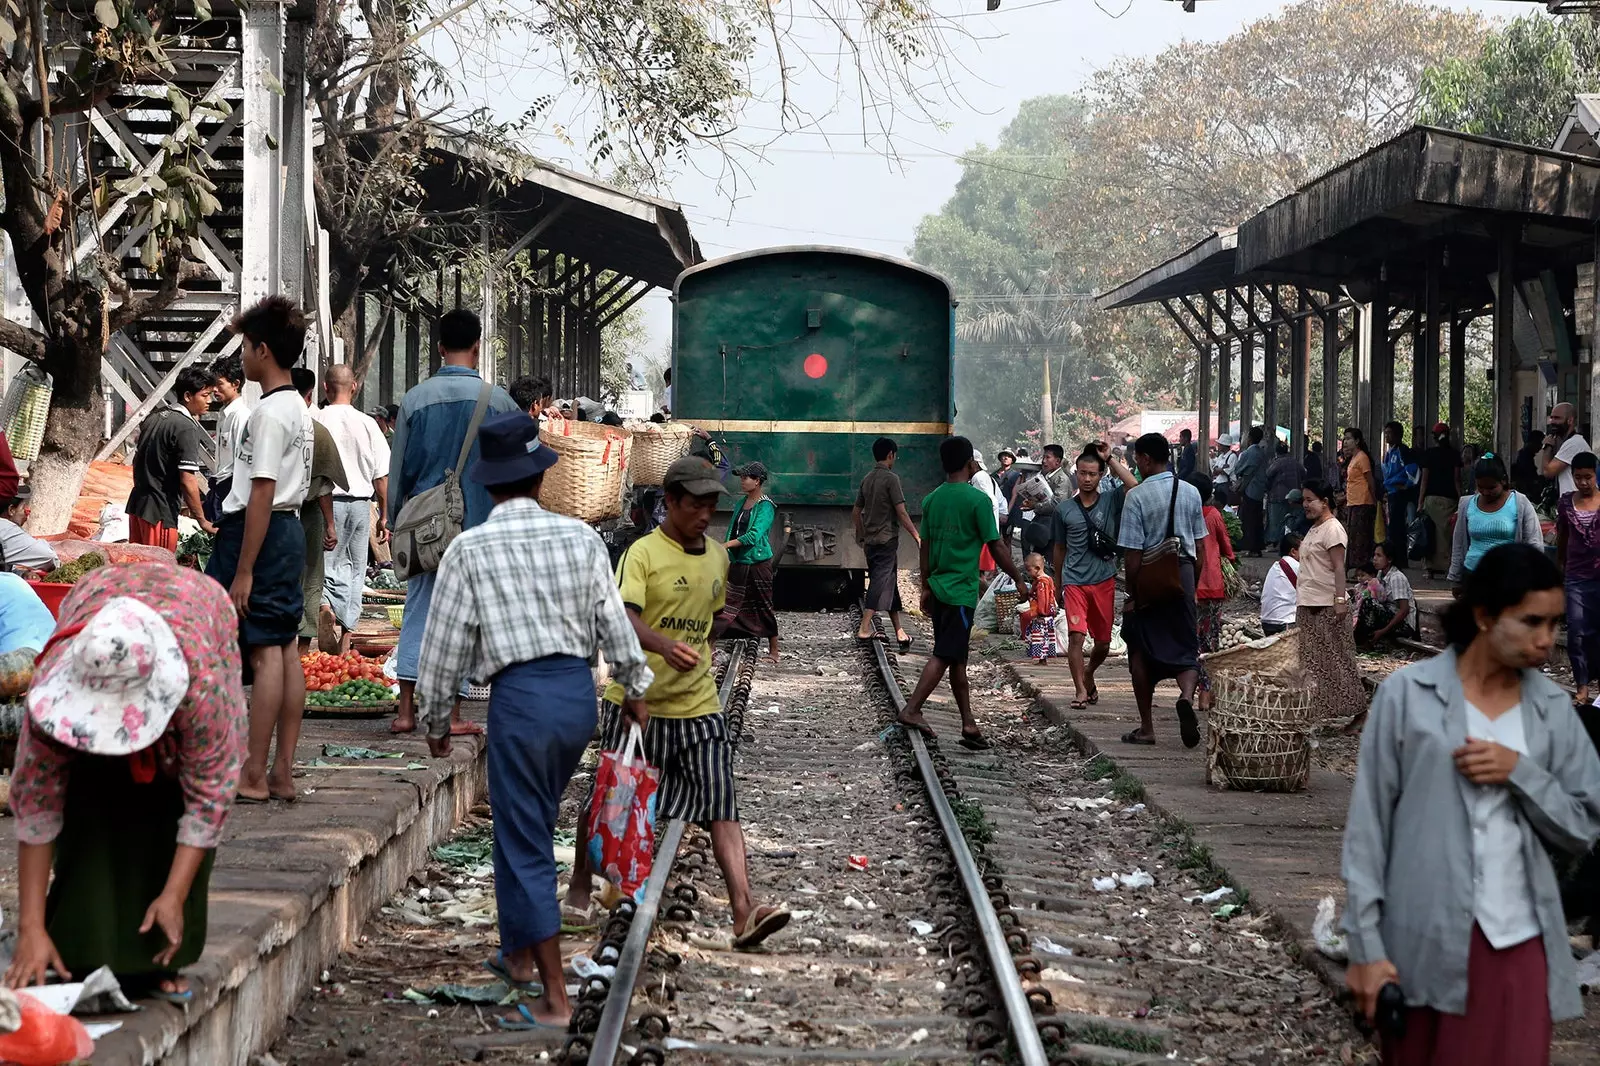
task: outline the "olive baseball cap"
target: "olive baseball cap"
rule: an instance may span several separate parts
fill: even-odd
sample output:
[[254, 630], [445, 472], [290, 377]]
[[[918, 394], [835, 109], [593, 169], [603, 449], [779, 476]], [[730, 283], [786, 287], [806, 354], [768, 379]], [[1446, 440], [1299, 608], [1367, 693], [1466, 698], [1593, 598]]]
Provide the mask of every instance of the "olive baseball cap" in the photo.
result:
[[666, 488], [676, 487], [691, 495], [700, 496], [727, 493], [717, 470], [708, 460], [694, 456], [687, 456], [672, 462], [665, 475], [663, 483]]

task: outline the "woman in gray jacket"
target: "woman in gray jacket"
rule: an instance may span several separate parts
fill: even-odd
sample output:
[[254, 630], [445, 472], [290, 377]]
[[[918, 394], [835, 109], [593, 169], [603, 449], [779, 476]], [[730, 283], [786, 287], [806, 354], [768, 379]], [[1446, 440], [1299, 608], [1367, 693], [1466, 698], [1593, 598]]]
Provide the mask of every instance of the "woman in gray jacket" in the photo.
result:
[[1344, 924], [1351, 954], [1347, 983], [1370, 1020], [1383, 987], [1398, 984], [1407, 1006], [1403, 1035], [1385, 1034], [1385, 1066], [1538, 1066], [1548, 1061], [1552, 1022], [1583, 1015], [1555, 871], [1547, 848], [1583, 855], [1600, 836], [1600, 761], [1566, 694], [1543, 674], [1563, 612], [1562, 575], [1540, 549], [1509, 543], [1487, 552], [1443, 617], [1449, 650], [1396, 672], [1379, 688], [1364, 731], [1345, 835], [1342, 870], [1348, 897]]
[[1521, 543], [1543, 550], [1544, 542], [1540, 522], [1532, 501], [1525, 495], [1512, 489], [1506, 466], [1502, 460], [1490, 453], [1478, 460], [1473, 469], [1476, 492], [1459, 499], [1448, 578], [1459, 595], [1463, 578], [1475, 569], [1490, 550], [1502, 544]]

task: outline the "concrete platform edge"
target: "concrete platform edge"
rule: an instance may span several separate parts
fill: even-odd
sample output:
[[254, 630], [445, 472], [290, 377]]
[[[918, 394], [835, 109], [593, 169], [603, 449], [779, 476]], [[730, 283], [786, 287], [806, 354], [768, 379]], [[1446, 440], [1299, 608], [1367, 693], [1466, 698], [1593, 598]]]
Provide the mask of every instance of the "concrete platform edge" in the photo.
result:
[[487, 792], [487, 760], [481, 744], [457, 744], [458, 755], [428, 789], [416, 781], [417, 805], [402, 814], [394, 833], [371, 854], [357, 858], [322, 899], [286, 898], [279, 906], [272, 938], [259, 942], [255, 959], [231, 959], [220, 988], [198, 980], [196, 1001], [186, 1010], [161, 1004], [132, 1017], [121, 1031], [103, 1041], [92, 1062], [96, 1066], [245, 1066], [279, 1037], [292, 1010], [340, 953], [357, 941], [367, 918], [403, 887], [411, 874], [426, 864], [430, 849], [448, 837]]

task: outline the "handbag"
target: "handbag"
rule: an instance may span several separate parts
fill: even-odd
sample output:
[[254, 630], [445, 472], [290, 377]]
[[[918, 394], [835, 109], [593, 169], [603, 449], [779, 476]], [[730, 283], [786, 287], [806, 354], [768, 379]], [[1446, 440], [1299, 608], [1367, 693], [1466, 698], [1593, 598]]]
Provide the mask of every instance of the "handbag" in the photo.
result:
[[1179, 598], [1184, 594], [1181, 569], [1182, 543], [1175, 535], [1175, 511], [1180, 479], [1173, 475], [1173, 488], [1170, 502], [1166, 536], [1155, 548], [1146, 550], [1143, 554], [1134, 589], [1136, 605], [1142, 607], [1163, 604]]
[[436, 571], [448, 546], [464, 530], [465, 502], [460, 482], [472, 445], [486, 413], [493, 387], [492, 383], [484, 381], [455, 466], [446, 471], [444, 481], [439, 485], [415, 495], [402, 506], [393, 527], [391, 537], [394, 574], [397, 580], [404, 581], [419, 574]]
[[625, 895], [640, 902], [652, 867], [655, 838], [656, 795], [659, 785], [659, 772], [648, 764], [643, 756], [642, 731], [636, 723], [630, 723], [627, 737], [618, 751], [602, 753], [597, 769], [595, 785], [585, 825], [585, 842], [595, 871]]
[[1115, 558], [1117, 550], [1116, 540], [1095, 524], [1092, 518], [1092, 512], [1082, 504], [1081, 498], [1075, 496], [1074, 500], [1079, 508], [1085, 523], [1087, 534], [1087, 545], [1090, 552], [1105, 562]]

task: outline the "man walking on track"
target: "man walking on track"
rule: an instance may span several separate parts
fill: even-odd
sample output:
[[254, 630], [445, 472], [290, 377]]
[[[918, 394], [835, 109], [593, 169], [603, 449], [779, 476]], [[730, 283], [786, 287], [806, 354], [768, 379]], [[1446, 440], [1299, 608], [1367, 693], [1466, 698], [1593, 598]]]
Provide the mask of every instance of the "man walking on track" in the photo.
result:
[[[1170, 446], [1159, 432], [1142, 435], [1135, 444], [1135, 459], [1143, 481], [1126, 495], [1118, 543], [1124, 550], [1129, 597], [1124, 606], [1123, 635], [1129, 650], [1129, 669], [1141, 725], [1120, 738], [1127, 744], [1153, 745], [1155, 741], [1152, 713], [1153, 689], [1159, 680], [1176, 679], [1180, 689], [1177, 711], [1183, 743], [1193, 749], [1201, 739], [1192, 700], [1198, 682], [1199, 652], [1196, 596], [1197, 542], [1207, 536], [1201, 498], [1194, 486], [1175, 478], [1169, 469]], [[1177, 587], [1162, 591], [1162, 599], [1151, 599], [1154, 582], [1141, 582], [1140, 575], [1146, 561], [1171, 538], [1178, 539]]]
[[450, 713], [463, 679], [492, 676], [487, 753], [501, 950], [485, 966], [515, 988], [542, 985], [540, 997], [500, 1022], [502, 1029], [566, 1027], [572, 1012], [565, 991], [553, 836], [562, 796], [596, 728], [596, 700], [589, 662], [602, 647], [622, 696], [622, 716], [643, 726], [650, 718], [643, 697], [654, 679], [612, 577], [607, 549], [597, 533], [581, 521], [547, 512], [536, 501], [545, 474], [558, 457], [539, 441], [537, 421], [518, 411], [485, 422], [480, 433], [481, 457], [467, 472], [470, 482], [486, 487], [496, 505], [485, 522], [457, 538], [446, 551], [438, 571], [423, 642], [417, 692], [426, 720], [430, 751], [439, 758], [450, 754]]
[[893, 469], [897, 459], [897, 445], [891, 438], [881, 437], [873, 443], [874, 468], [863, 479], [852, 514], [853, 526], [857, 540], [863, 546], [868, 568], [869, 587], [858, 635], [859, 640], [873, 639], [872, 619], [875, 613], [888, 611], [901, 651], [909, 650], [911, 640], [903, 627], [898, 582], [898, 529], [904, 529], [920, 544], [920, 535], [905, 506], [901, 481]]
[[211, 369], [189, 366], [179, 373], [174, 389], [182, 405], [166, 404], [143, 424], [132, 464], [134, 487], [126, 504], [130, 543], [159, 546], [177, 552], [179, 506], [184, 503], [205, 532], [214, 533], [216, 529], [206, 517], [199, 486], [199, 472], [204, 431], [196, 419], [209, 409], [216, 378]]
[[[1109, 655], [1115, 611], [1116, 542], [1124, 494], [1137, 483], [1128, 467], [1112, 456], [1106, 442], [1094, 442], [1075, 461], [1078, 495], [1058, 508], [1053, 536], [1053, 564], [1062, 589], [1069, 636], [1068, 659], [1074, 682], [1073, 709], [1082, 709], [1099, 701], [1095, 673]], [[1108, 463], [1119, 484], [1114, 492], [1101, 492], [1101, 482]], [[1095, 641], [1089, 660], [1085, 663], [1084, 646], [1086, 635]]]
[[326, 561], [325, 598], [319, 617], [319, 638], [324, 645], [333, 637], [342, 653], [349, 650], [351, 634], [359, 620], [368, 560], [369, 537], [372, 533], [372, 501], [377, 501], [379, 518], [375, 532], [381, 541], [386, 535], [387, 487], [391, 457], [389, 446], [375, 419], [354, 407], [355, 381], [349, 365], [332, 365], [323, 381], [329, 405], [312, 414], [327, 430], [338, 450], [347, 481], [347, 489], [333, 497], [334, 530], [338, 541]]
[[997, 565], [1025, 594], [1028, 585], [1019, 572], [1007, 545], [1000, 540], [992, 499], [968, 483], [977, 468], [973, 447], [967, 437], [949, 437], [940, 444], [940, 460], [947, 480], [923, 500], [920, 563], [923, 609], [932, 621], [934, 636], [933, 652], [899, 718], [901, 725], [934, 735], [921, 709], [948, 669], [950, 684], [962, 721], [961, 745], [975, 751], [990, 748], [973, 716], [966, 668], [973, 612], [978, 600], [980, 554], [987, 545]]
[[[712, 672], [710, 636], [714, 617], [723, 606], [728, 560], [724, 546], [704, 535], [724, 488], [713, 466], [692, 455], [672, 463], [665, 476], [666, 521], [628, 547], [616, 570], [621, 597], [655, 679], [643, 696], [651, 718], [643, 739], [646, 758], [659, 771], [658, 820], [677, 818], [709, 827], [715, 857], [727, 884], [733, 917], [734, 948], [752, 948], [788, 924], [790, 913], [781, 906], [755, 904], [751, 895], [743, 833], [738, 820], [731, 743]], [[568, 919], [583, 925], [589, 918], [592, 881], [587, 848], [578, 848], [566, 904]], [[615, 679], [604, 693], [603, 749], [618, 750], [626, 739], [625, 687]]]
[[[438, 371], [406, 393], [396, 416], [388, 485], [390, 527], [408, 500], [419, 493], [445, 483], [447, 473], [455, 471], [483, 390], [489, 393], [484, 419], [519, 410], [508, 392], [483, 380], [478, 372], [482, 326], [476, 314], [459, 309], [444, 314], [437, 323], [442, 365]], [[430, 572], [413, 575], [407, 582], [405, 610], [395, 659], [400, 691], [398, 713], [390, 728], [393, 733], [411, 733], [416, 726], [414, 696], [419, 667], [419, 657], [436, 575]], [[473, 529], [487, 518], [493, 504], [484, 486], [469, 481], [461, 486], [465, 505], [463, 530]], [[482, 732], [477, 725], [460, 720], [458, 705], [452, 730], [456, 735]], [[471, 462], [478, 458], [480, 444], [472, 441], [468, 457]]]
[[[269, 297], [241, 313], [230, 328], [242, 338], [244, 373], [263, 390], [239, 437], [233, 481], [205, 573], [226, 587], [239, 618], [239, 637], [252, 687], [248, 752], [237, 790], [240, 803], [295, 798], [292, 770], [304, 706], [304, 678], [296, 644], [302, 622], [305, 539], [299, 515], [312, 479], [314, 429], [306, 405], [293, 386], [290, 370], [301, 358], [306, 330], [304, 315], [284, 297]], [[269, 774], [267, 761], [274, 733], [277, 737], [276, 756]]]

